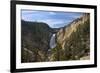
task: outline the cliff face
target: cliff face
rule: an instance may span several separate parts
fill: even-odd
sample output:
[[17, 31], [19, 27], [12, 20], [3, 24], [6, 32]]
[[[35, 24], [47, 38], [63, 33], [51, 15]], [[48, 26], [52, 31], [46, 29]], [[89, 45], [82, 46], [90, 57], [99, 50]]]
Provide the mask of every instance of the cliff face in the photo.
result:
[[[63, 49], [66, 41], [66, 40], [70, 38], [70, 36], [74, 33], [72, 32], [76, 32], [78, 27], [83, 26], [85, 26], [85, 24], [83, 24], [89, 20], [89, 14], [84, 14], [83, 16], [77, 19], [72, 22], [67, 26], [66, 26], [58, 31], [57, 34], [57, 43], [58, 41], [60, 45], [61, 43]], [[88, 24], [87, 23], [87, 25], [88, 25]]]
[[66, 58], [68, 55], [73, 56], [73, 60], [76, 56], [77, 58], [80, 57], [84, 56], [88, 54], [89, 54], [90, 42], [90, 15], [88, 14], [84, 14], [83, 16], [77, 19], [72, 22], [67, 26], [66, 26], [58, 31], [57, 34], [57, 44], [58, 42], [61, 46], [64, 51], [65, 49], [65, 55], [67, 52]]
[[21, 28], [22, 26], [21, 33], [21, 40], [22, 44], [21, 42], [22, 46], [22, 62], [38, 62], [36, 61], [40, 62], [38, 61], [44, 61], [44, 60], [46, 56], [47, 51], [49, 48], [49, 43], [51, 36], [54, 31], [53, 29], [48, 26], [48, 24], [41, 22], [33, 22], [23, 21], [22, 19], [21, 24]]
[[27, 22], [22, 20], [22, 33], [21, 31], [22, 39], [22, 46], [25, 47], [30, 48], [28, 49], [37, 48], [41, 48], [43, 50], [48, 50], [49, 48], [49, 41], [53, 30], [45, 23], [39, 22]]

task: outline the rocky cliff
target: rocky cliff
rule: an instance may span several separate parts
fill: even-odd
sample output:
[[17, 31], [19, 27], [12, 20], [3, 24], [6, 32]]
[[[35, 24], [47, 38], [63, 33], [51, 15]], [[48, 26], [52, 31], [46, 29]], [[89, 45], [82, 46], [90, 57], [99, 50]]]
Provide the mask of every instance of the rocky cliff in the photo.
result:
[[46, 57], [47, 50], [49, 49], [49, 42], [53, 32], [54, 32], [54, 29], [50, 28], [48, 25], [48, 24], [41, 22], [31, 22], [22, 20], [21, 23], [21, 40], [22, 44], [21, 42], [22, 46], [22, 57], [21, 55], [22, 59], [22, 62], [36, 62], [34, 61], [38, 62], [36, 61], [40, 62], [38, 61], [44, 61]]
[[58, 42], [60, 46], [61, 44], [61, 50], [62, 48], [65, 52], [64, 51], [66, 59], [68, 58], [66, 57], [71, 57], [68, 59], [80, 59], [80, 57], [87, 55], [89, 55], [90, 45], [90, 16], [87, 12], [87, 14], [85, 14], [79, 18], [75, 19], [73, 22], [69, 23], [70, 24], [66, 26], [61, 29], [57, 32], [57, 44]]

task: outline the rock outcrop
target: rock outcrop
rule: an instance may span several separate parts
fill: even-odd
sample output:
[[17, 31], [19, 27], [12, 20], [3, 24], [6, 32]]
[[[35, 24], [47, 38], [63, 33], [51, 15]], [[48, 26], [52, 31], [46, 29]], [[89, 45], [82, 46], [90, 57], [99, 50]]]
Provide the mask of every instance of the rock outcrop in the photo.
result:
[[79, 59], [84, 56], [88, 56], [87, 55], [89, 56], [90, 46], [90, 16], [87, 12], [87, 14], [85, 14], [81, 17], [76, 19], [67, 26], [64, 27], [57, 32], [57, 43], [59, 43], [64, 51], [66, 59], [68, 56], [70, 61], [70, 59]]

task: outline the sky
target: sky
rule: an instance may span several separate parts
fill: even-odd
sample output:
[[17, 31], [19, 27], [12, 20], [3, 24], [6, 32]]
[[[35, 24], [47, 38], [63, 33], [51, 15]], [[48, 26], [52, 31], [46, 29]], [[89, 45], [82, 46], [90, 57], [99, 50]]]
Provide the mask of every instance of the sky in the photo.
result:
[[66, 26], [68, 24], [77, 18], [80, 18], [78, 17], [82, 16], [83, 13], [73, 12], [60, 12], [56, 11], [58, 12], [50, 11], [41, 11], [27, 10], [22, 10], [21, 13], [21, 18], [22, 20], [34, 22], [34, 21], [47, 23], [51, 28], [58, 28]]

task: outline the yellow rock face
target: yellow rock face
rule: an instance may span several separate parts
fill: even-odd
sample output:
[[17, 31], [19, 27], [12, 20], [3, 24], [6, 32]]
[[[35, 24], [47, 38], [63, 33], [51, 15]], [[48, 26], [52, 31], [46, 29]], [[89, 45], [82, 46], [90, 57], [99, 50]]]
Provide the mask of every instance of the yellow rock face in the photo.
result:
[[89, 14], [84, 14], [83, 16], [75, 20], [68, 26], [65, 27], [67, 28], [60, 29], [57, 34], [57, 42], [62, 45], [62, 48], [64, 48], [65, 42], [70, 36], [72, 33], [76, 31], [78, 26], [83, 24], [83, 23], [89, 19]]

